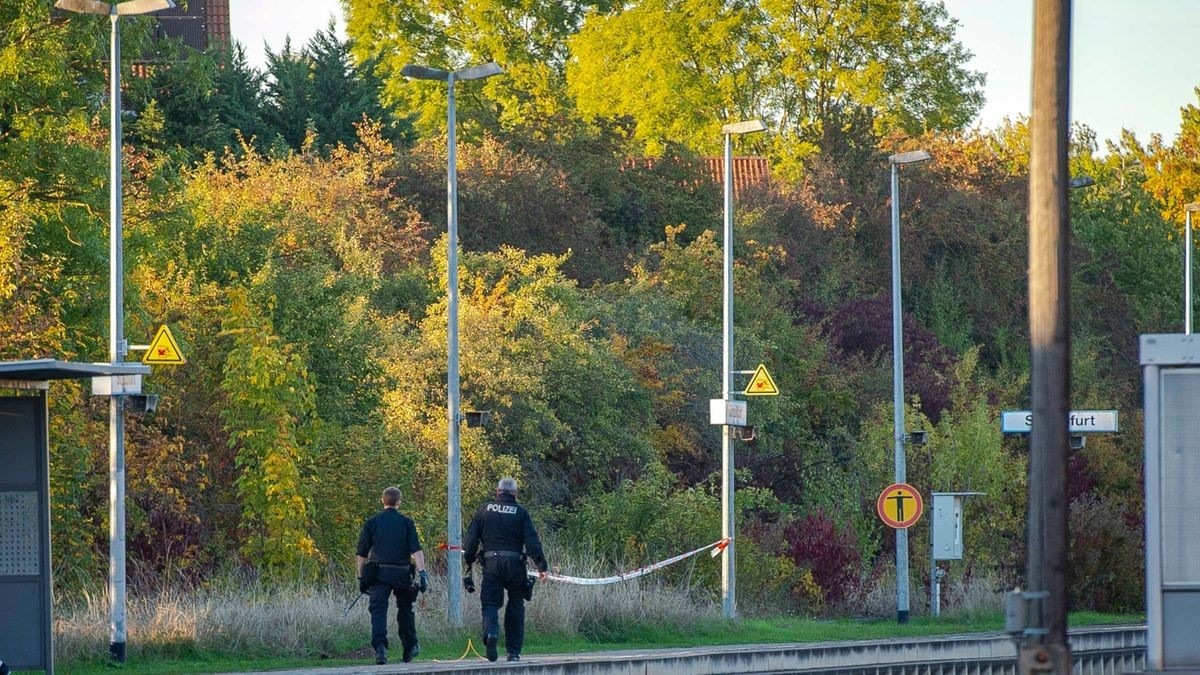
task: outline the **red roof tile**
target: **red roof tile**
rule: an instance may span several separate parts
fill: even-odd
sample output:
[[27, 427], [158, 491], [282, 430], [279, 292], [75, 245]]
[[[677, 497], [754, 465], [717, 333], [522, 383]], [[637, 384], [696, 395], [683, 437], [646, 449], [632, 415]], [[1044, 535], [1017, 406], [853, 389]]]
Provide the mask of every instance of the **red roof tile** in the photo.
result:
[[[733, 157], [733, 173], [734, 193], [738, 194], [749, 188], [761, 188], [768, 187], [770, 183], [769, 163], [766, 157], [756, 156]], [[724, 157], [707, 157], [702, 159], [708, 177], [718, 184], [724, 184]]]

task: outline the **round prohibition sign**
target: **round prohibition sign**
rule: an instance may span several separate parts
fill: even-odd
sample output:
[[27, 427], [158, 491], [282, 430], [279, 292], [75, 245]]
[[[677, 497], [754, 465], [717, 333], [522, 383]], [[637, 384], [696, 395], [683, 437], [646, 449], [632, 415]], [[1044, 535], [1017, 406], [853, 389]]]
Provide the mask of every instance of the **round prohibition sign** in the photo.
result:
[[923, 510], [923, 501], [919, 492], [910, 485], [903, 483], [897, 483], [889, 486], [882, 491], [877, 500], [877, 512], [885, 524], [896, 529], [905, 529], [916, 523], [921, 517]]

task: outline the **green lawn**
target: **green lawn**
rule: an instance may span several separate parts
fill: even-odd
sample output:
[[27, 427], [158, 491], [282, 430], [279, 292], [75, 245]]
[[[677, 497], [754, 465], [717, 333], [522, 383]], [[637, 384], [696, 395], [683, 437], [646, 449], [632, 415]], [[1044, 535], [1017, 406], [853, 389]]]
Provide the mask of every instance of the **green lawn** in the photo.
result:
[[[690, 625], [686, 633], [678, 629], [650, 626], [616, 627], [596, 627], [591, 638], [528, 634], [525, 652], [529, 654], [567, 653], [655, 647], [687, 647], [728, 644], [758, 644], [869, 639], [995, 631], [1002, 630], [1002, 618], [997, 614], [968, 619], [958, 617], [941, 620], [926, 617], [914, 618], [911, 623], [901, 626], [890, 620], [820, 620], [786, 617], [768, 619], [712, 620]], [[186, 653], [133, 656], [124, 667], [101, 661], [62, 663], [57, 671], [70, 675], [181, 673], [204, 673], [282, 669], [371, 663], [368, 658], [253, 658], [224, 653]], [[1071, 626], [1139, 623], [1145, 620], [1141, 615], [1113, 615], [1085, 612], [1071, 614]], [[458, 644], [422, 643], [421, 660], [431, 659], [446, 660], [459, 658], [467, 647], [465, 638]], [[400, 652], [397, 648], [392, 655], [398, 659]]]

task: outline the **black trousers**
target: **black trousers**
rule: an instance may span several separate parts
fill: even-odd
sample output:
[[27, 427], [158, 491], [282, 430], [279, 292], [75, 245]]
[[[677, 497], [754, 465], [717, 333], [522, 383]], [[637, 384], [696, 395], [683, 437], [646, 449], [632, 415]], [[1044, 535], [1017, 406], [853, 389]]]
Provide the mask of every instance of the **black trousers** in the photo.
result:
[[398, 631], [404, 651], [409, 653], [417, 643], [417, 639], [413, 606], [417, 593], [412, 586], [411, 575], [394, 568], [380, 568], [380, 579], [369, 588], [369, 610], [371, 617], [371, 645], [373, 649], [381, 645], [388, 648], [389, 644], [387, 633], [387, 613], [390, 597], [394, 595], [396, 600]]
[[[499, 556], [484, 559], [483, 576], [480, 596], [484, 634], [499, 634], [499, 607], [505, 605], [504, 622], [504, 633], [506, 652], [511, 655], [519, 655], [523, 644], [525, 612], [525, 582], [527, 575], [525, 561], [519, 557]], [[507, 604], [503, 601], [507, 591]]]

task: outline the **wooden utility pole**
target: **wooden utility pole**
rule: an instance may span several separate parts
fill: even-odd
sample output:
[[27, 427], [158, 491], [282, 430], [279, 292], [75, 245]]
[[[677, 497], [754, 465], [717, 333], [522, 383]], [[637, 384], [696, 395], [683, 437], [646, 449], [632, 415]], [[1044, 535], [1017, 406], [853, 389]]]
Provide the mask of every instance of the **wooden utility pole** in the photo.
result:
[[1034, 35], [1029, 212], [1030, 228], [1029, 257], [1029, 305], [1032, 367], [1031, 382], [1033, 420], [1029, 472], [1027, 585], [1034, 595], [1044, 592], [1046, 596], [1031, 600], [1031, 632], [1021, 650], [1018, 667], [1021, 673], [1053, 672], [1068, 675], [1071, 671], [1066, 612], [1068, 524], [1066, 468], [1070, 382], [1069, 251], [1068, 169], [1070, 20], [1071, 0], [1034, 0]]

